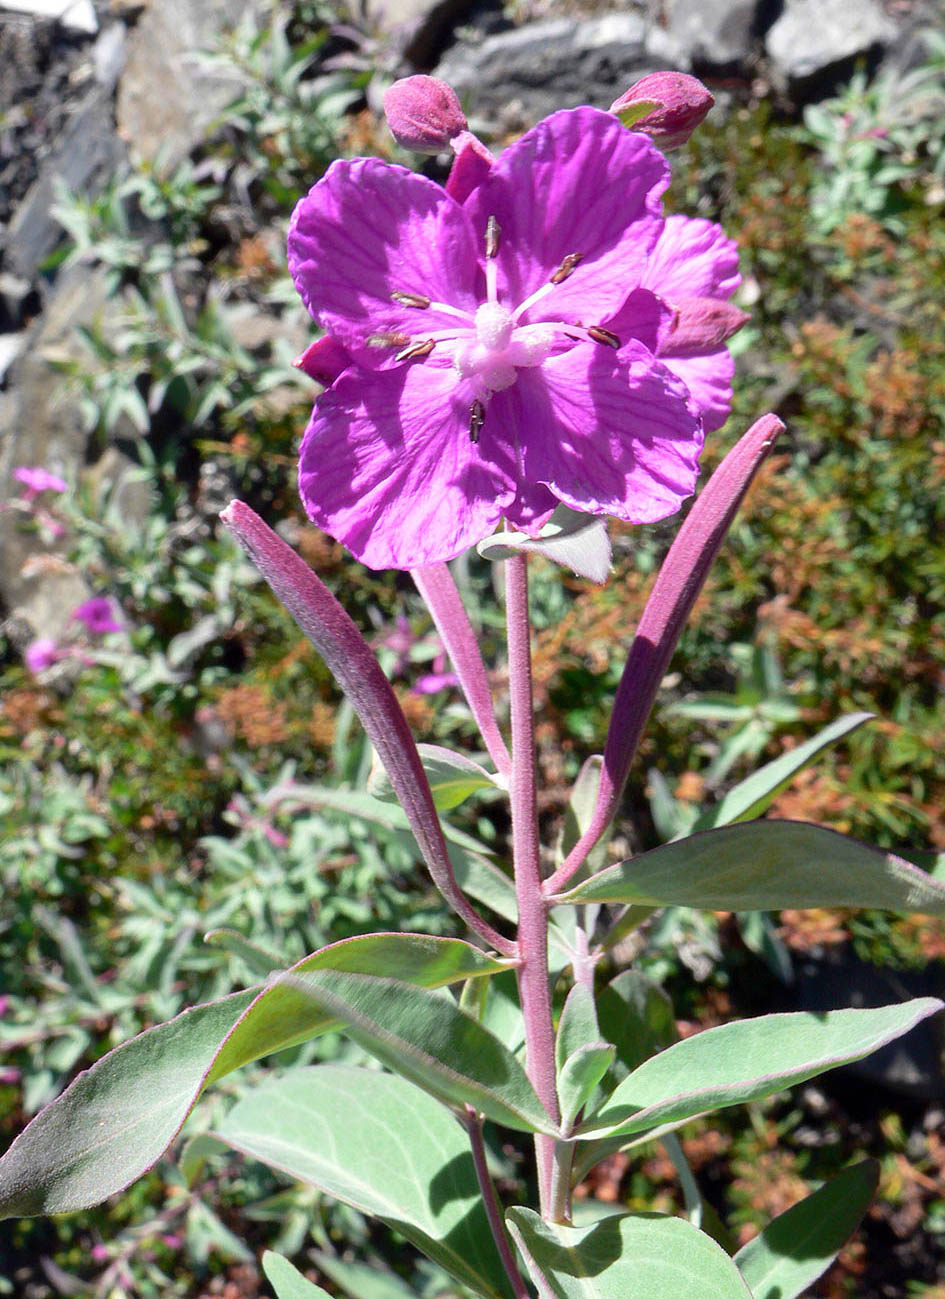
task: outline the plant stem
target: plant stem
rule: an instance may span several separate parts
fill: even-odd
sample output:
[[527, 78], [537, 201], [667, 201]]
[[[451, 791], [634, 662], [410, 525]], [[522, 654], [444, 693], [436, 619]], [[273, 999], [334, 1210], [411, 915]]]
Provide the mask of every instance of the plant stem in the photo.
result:
[[412, 570], [412, 577], [430, 612], [459, 680], [469, 706], [490, 756], [501, 774], [508, 775], [511, 763], [509, 753], [496, 721], [488, 679], [474, 630], [451, 573], [446, 563]]
[[[548, 907], [542, 891], [538, 829], [535, 753], [528, 602], [527, 555], [518, 554], [505, 561], [507, 630], [512, 750], [512, 768], [510, 782], [513, 860], [518, 913], [518, 988], [524, 1020], [526, 1052], [526, 1072], [550, 1118], [557, 1126], [561, 1122], [556, 1088], [553, 1027], [548, 968]], [[539, 1134], [535, 1138], [541, 1213], [546, 1219], [552, 1211], [555, 1138]]]
[[500, 1203], [488, 1169], [482, 1132], [482, 1119], [470, 1106], [461, 1118], [468, 1134], [476, 1174], [488, 1220], [502, 1263], [508, 1276], [516, 1299], [529, 1299], [529, 1292], [518, 1268], [517, 1263], [505, 1225]]

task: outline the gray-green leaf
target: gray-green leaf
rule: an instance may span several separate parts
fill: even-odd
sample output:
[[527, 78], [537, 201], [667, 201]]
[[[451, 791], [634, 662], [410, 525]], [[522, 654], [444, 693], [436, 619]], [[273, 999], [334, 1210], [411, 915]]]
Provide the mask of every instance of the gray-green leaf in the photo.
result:
[[738, 1252], [734, 1258], [755, 1299], [797, 1299], [824, 1272], [866, 1212], [878, 1184], [879, 1166], [875, 1160], [867, 1160], [846, 1169], [812, 1194], [771, 1221], [765, 1229]]
[[654, 906], [673, 905], [740, 911], [846, 906], [857, 906], [930, 914], [945, 914], [945, 886], [898, 856], [810, 823], [778, 820], [761, 820], [740, 823], [689, 836], [608, 868], [554, 899], [558, 903], [604, 902]]
[[217, 1129], [217, 1135], [237, 1149], [389, 1224], [463, 1283], [491, 1299], [508, 1296], [508, 1288], [483, 1207], [470, 1151], [463, 1131], [446, 1109], [403, 1079], [384, 1073], [337, 1064], [296, 1069], [269, 1081], [240, 1100]]
[[608, 1216], [589, 1227], [570, 1227], [545, 1222], [530, 1209], [519, 1207], [508, 1210], [507, 1221], [542, 1299], [753, 1299], [736, 1266], [716, 1242], [684, 1220], [656, 1214], [633, 1214]]
[[858, 1060], [908, 1031], [918, 1022], [943, 1008], [936, 998], [923, 998], [877, 1009], [847, 1009], [818, 1014], [808, 1013], [776, 1014], [727, 1024], [701, 1033], [677, 1043], [646, 1061], [618, 1086], [604, 1106], [582, 1125], [578, 1135], [598, 1136], [628, 1134], [774, 1094], [832, 1068]]

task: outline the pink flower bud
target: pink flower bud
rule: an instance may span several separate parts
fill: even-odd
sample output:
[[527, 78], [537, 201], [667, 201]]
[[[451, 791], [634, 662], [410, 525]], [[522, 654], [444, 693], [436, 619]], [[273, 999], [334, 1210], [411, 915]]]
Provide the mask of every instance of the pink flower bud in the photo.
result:
[[677, 147], [685, 143], [713, 106], [714, 98], [698, 79], [688, 74], [667, 71], [650, 74], [633, 85], [612, 104], [609, 111], [617, 115], [625, 126], [648, 135], [664, 150]]
[[677, 320], [667, 339], [660, 346], [660, 356], [684, 357], [702, 355], [716, 350], [749, 320], [749, 315], [725, 300], [695, 297], [680, 300], [673, 303], [678, 312]]
[[384, 95], [384, 108], [391, 133], [400, 145], [415, 152], [436, 154], [449, 147], [450, 141], [467, 129], [467, 123], [456, 94], [449, 85], [439, 79], [424, 75], [415, 75], [395, 81]]

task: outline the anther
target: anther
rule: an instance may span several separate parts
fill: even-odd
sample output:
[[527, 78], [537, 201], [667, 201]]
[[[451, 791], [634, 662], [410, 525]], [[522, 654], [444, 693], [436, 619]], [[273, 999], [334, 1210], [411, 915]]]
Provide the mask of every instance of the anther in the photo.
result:
[[497, 257], [498, 252], [501, 229], [495, 217], [490, 215], [487, 222], [485, 238], [485, 255], [487, 259], [493, 259]]
[[615, 333], [600, 326], [593, 326], [587, 328], [587, 333], [590, 339], [599, 344], [617, 349], [621, 346], [621, 342], [619, 338]]
[[384, 332], [369, 335], [366, 341], [368, 346], [376, 348], [391, 347], [404, 347], [412, 341], [410, 335], [402, 332]]
[[468, 428], [470, 440], [473, 444], [478, 443], [480, 432], [483, 426], [485, 417], [485, 407], [481, 401], [477, 399], [472, 404], [470, 408], [470, 415]]
[[393, 291], [390, 296], [392, 300], [397, 302], [402, 305], [425, 309], [429, 308], [431, 304], [431, 300], [424, 295], [400, 291]]
[[421, 358], [427, 356], [434, 350], [435, 344], [435, 339], [427, 339], [422, 341], [411, 344], [396, 354], [395, 361], [399, 362], [407, 360]]
[[556, 285], [561, 283], [568, 278], [583, 259], [584, 253], [576, 252], [567, 255], [549, 278], [549, 282]]

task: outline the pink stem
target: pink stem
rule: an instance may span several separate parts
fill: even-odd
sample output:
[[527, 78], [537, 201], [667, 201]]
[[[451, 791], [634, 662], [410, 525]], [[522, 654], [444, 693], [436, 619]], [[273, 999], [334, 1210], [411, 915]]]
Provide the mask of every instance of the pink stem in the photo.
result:
[[497, 724], [487, 675], [474, 631], [447, 564], [437, 564], [412, 570], [412, 577], [430, 612], [451, 661], [483, 740], [497, 770], [506, 777], [512, 768], [509, 752]]
[[[522, 552], [505, 561], [507, 633], [512, 745], [510, 792], [514, 875], [518, 910], [518, 986], [524, 1021], [526, 1050], [526, 1072], [554, 1124], [561, 1124], [556, 1087], [553, 1026], [548, 969], [548, 906], [542, 891], [539, 847], [528, 600], [527, 556]], [[539, 1134], [535, 1138], [541, 1210], [544, 1217], [551, 1213], [555, 1154], [555, 1138]]]
[[468, 1106], [461, 1118], [469, 1137], [475, 1170], [489, 1224], [502, 1262], [516, 1299], [529, 1299], [529, 1291], [520, 1273], [506, 1228], [494, 1184], [489, 1174], [482, 1132], [482, 1118]]
[[723, 460], [696, 501], [675, 538], [655, 582], [639, 624], [616, 695], [607, 738], [596, 803], [589, 825], [558, 870], [545, 884], [546, 896], [559, 892], [580, 867], [613, 818], [654, 699], [684, 625], [737, 510], [757, 470], [784, 426], [773, 413], [758, 419]]

